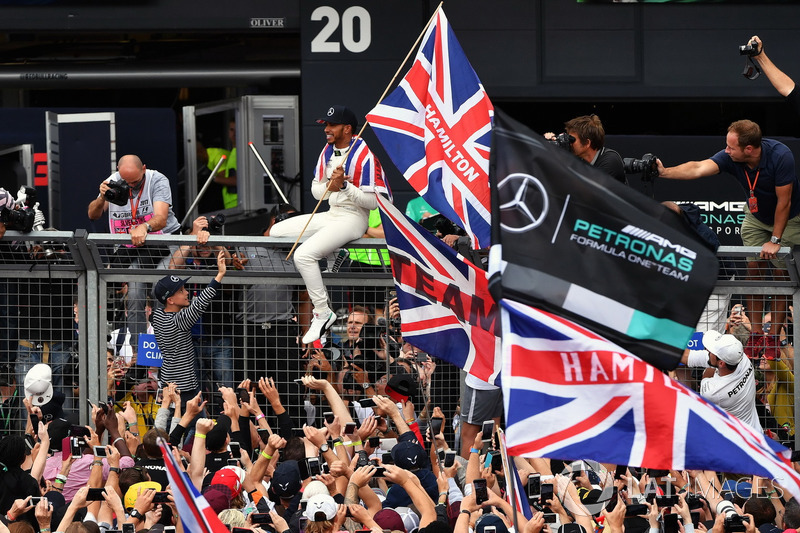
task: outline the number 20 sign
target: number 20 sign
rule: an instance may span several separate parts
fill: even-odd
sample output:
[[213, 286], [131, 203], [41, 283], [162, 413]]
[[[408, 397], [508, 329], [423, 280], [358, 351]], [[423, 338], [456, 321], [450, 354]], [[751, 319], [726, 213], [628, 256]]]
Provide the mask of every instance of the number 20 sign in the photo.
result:
[[[341, 15], [333, 6], [318, 6], [311, 14], [311, 21], [325, 21], [324, 25], [314, 37], [311, 43], [311, 53], [340, 53], [342, 45], [348, 51], [354, 53], [360, 53], [365, 51], [369, 48], [372, 38], [371, 17], [367, 9], [361, 6], [352, 6], [344, 9]], [[336, 30], [340, 30], [340, 39], [335, 38]]]

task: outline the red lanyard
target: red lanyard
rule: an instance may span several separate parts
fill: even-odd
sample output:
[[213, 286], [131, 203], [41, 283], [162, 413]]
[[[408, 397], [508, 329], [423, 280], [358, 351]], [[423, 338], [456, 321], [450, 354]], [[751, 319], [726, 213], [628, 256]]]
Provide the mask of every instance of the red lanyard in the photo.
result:
[[131, 217], [132, 221], [137, 219], [136, 217], [140, 200], [143, 193], [144, 186], [145, 180], [145, 176], [143, 176], [141, 185], [140, 190], [137, 196], [136, 203], [134, 207], [132, 188], [129, 192], [130, 198], [130, 203], [132, 211]]
[[757, 170], [755, 178], [753, 182], [751, 184], [750, 180], [749, 175], [746, 169], [744, 169], [744, 172], [747, 180], [751, 195], [752, 196], [759, 177], [760, 172], [760, 168], [759, 170]]

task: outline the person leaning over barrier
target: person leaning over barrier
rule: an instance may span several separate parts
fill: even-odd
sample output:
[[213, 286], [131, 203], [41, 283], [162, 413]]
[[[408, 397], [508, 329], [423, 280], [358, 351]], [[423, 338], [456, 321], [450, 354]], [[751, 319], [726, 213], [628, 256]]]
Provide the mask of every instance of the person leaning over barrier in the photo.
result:
[[[114, 256], [121, 261], [130, 262], [130, 268], [142, 268], [151, 263], [153, 267], [162, 257], [152, 257], [153, 251], [144, 252], [140, 250], [150, 233], [171, 234], [179, 231], [180, 225], [172, 209], [172, 198], [169, 181], [165, 175], [155, 170], [148, 169], [137, 155], [126, 155], [120, 158], [117, 171], [100, 183], [98, 196], [88, 205], [88, 216], [90, 220], [98, 220], [107, 210], [110, 232], [116, 234], [129, 234], [131, 238], [131, 245], [119, 249]], [[146, 332], [145, 302], [146, 298], [146, 285], [139, 282], [128, 282], [128, 330], [137, 337], [131, 340], [133, 346], [137, 346], [138, 334]], [[114, 201], [108, 201], [110, 196]]]
[[[708, 159], [689, 162], [666, 168], [659, 159], [657, 163], [660, 177], [669, 179], [688, 180], [715, 175], [724, 172], [733, 175], [746, 192], [748, 209], [741, 226], [741, 235], [744, 246], [761, 247], [760, 256], [748, 258], [748, 277], [759, 280], [761, 267], [765, 266], [759, 260], [772, 260], [773, 265], [783, 276], [787, 276], [783, 262], [776, 257], [781, 247], [792, 247], [800, 242], [800, 185], [795, 170], [794, 156], [787, 146], [775, 140], [763, 138], [759, 125], [749, 120], [740, 120], [732, 123], [728, 128], [725, 148]], [[757, 330], [762, 329], [763, 301], [762, 297], [751, 297], [747, 306]], [[773, 326], [778, 335], [786, 317], [786, 301], [779, 297], [775, 302]]]

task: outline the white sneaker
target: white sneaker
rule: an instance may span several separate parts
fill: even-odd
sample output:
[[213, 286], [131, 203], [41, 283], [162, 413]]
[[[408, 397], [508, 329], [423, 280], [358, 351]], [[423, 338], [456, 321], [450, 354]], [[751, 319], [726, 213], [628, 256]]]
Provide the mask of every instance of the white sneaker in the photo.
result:
[[308, 345], [319, 339], [333, 324], [337, 320], [337, 315], [332, 311], [328, 311], [327, 314], [323, 313], [322, 315], [314, 312], [312, 321], [308, 330], [302, 338], [302, 343]]

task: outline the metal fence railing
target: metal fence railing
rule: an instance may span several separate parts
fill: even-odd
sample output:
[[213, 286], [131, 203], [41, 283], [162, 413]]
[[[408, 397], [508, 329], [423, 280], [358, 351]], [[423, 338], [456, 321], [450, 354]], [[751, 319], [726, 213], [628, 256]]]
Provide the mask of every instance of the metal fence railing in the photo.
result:
[[[348, 245], [348, 257], [337, 272], [323, 273], [338, 319], [322, 352], [313, 356], [301, 349], [297, 339], [310, 319], [310, 307], [302, 281], [292, 263], [284, 260], [293, 240], [264, 237], [212, 236], [208, 246], [197, 246], [195, 237], [150, 235], [144, 248], [132, 249], [126, 236], [80, 232], [47, 231], [24, 234], [8, 231], [0, 243], [0, 392], [2, 403], [0, 430], [18, 429], [24, 413], [20, 398], [26, 373], [36, 362], [50, 363], [55, 394], [64, 395], [64, 414], [77, 422], [87, 421], [87, 400], [131, 401], [141, 414], [140, 423], [147, 425], [156, 395], [152, 379], [157, 368], [142, 365], [138, 336], [149, 332], [149, 315], [155, 303], [150, 299], [150, 286], [172, 269], [181, 277], [191, 277], [186, 288], [198, 292], [216, 275], [215, 255], [218, 246], [235, 255], [238, 268], [229, 267], [222, 290], [193, 334], [202, 384], [212, 411], [219, 412], [218, 385], [235, 386], [244, 378], [273, 377], [286, 407], [297, 421], [321, 420], [324, 402], [293, 381], [308, 371], [335, 383], [351, 401], [364, 396], [347, 367], [353, 356], [367, 370], [370, 381], [381, 387], [388, 374], [402, 370], [423, 371], [418, 379], [430, 384], [419, 396], [418, 403], [441, 406], [449, 422], [457, 415], [463, 379], [460, 370], [434, 358], [435, 370], [429, 375], [432, 364], [402, 359], [403, 352], [415, 352], [388, 329], [385, 311], [393, 286], [384, 240], [362, 238]], [[756, 370], [761, 423], [781, 441], [793, 441], [799, 408], [795, 394], [793, 310], [798, 306], [800, 283], [794, 255], [783, 248], [781, 268], [760, 272], [748, 271], [747, 258], [758, 254], [758, 248], [722, 247], [718, 253], [722, 264], [719, 280], [697, 330], [730, 328], [743, 342]], [[674, 376], [697, 390], [701, 374], [679, 367]], [[321, 267], [332, 269], [335, 256]], [[742, 314], [731, 317], [737, 306], [743, 307]]]

